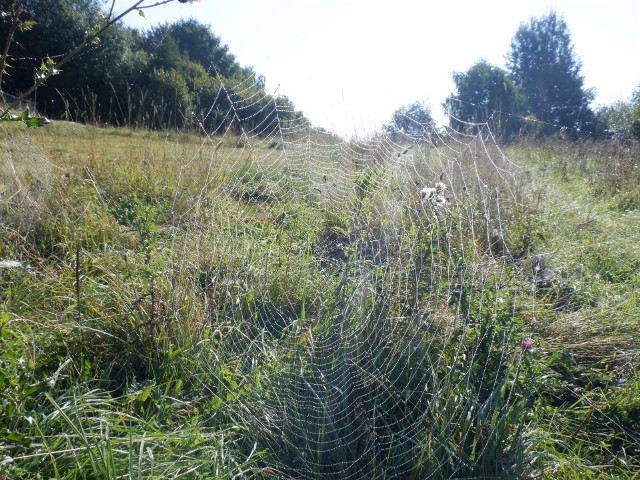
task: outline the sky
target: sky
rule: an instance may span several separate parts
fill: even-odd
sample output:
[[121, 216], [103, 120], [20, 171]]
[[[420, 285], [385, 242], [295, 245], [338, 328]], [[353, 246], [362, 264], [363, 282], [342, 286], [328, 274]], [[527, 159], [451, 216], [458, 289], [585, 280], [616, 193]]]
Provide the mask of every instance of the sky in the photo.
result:
[[[252, 66], [257, 74], [265, 76], [267, 91], [288, 96], [313, 124], [343, 135], [365, 135], [380, 128], [398, 107], [423, 100], [438, 121], [444, 121], [441, 104], [454, 90], [452, 72], [464, 72], [481, 59], [503, 68], [511, 40], [520, 24], [554, 10], [564, 18], [568, 26], [576, 54], [581, 61], [585, 87], [596, 89], [595, 105], [610, 104], [618, 100], [628, 100], [640, 81], [640, 0], [482, 0], [392, 0], [201, 0], [192, 4], [170, 3], [146, 9], [144, 18], [133, 12], [124, 19], [128, 25], [143, 29], [192, 17], [209, 25], [242, 66]], [[116, 0], [116, 10], [123, 11], [135, 0]], [[158, 0], [145, 0], [147, 6]]]

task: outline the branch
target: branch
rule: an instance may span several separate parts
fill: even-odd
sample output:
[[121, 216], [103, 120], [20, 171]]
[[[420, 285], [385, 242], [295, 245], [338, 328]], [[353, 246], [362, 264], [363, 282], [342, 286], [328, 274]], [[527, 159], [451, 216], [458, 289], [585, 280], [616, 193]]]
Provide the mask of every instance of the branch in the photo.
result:
[[94, 41], [103, 33], [114, 24], [134, 10], [138, 10], [157, 6], [172, 2], [173, 0], [161, 0], [152, 5], [146, 6], [139, 6], [146, 0], [137, 0], [134, 4], [122, 13], [110, 20], [101, 28], [95, 33], [86, 38], [80, 45], [66, 55], [59, 61], [53, 65], [49, 65], [43, 70], [42, 74], [36, 77], [36, 80], [30, 88], [19, 96], [0, 113], [0, 117], [4, 117], [11, 110], [17, 107], [20, 103], [23, 100], [38, 88], [50, 77], [59, 71], [62, 66], [78, 54], [82, 50]]
[[174, 0], [160, 0], [154, 4], [146, 6], [139, 7], [138, 9], [141, 10], [155, 7], [169, 3], [173, 1]]
[[[11, 9], [9, 14], [11, 18], [11, 24], [7, 36], [4, 48], [0, 62], [0, 92], [2, 91], [1, 84], [2, 86], [2, 81], [7, 64], [6, 63], [8, 56], [9, 49], [12, 42], [13, 36], [20, 22], [19, 17], [23, 13], [24, 9], [22, 5], [18, 5], [12, 4]], [[2, 98], [4, 101], [4, 95], [2, 92]]]

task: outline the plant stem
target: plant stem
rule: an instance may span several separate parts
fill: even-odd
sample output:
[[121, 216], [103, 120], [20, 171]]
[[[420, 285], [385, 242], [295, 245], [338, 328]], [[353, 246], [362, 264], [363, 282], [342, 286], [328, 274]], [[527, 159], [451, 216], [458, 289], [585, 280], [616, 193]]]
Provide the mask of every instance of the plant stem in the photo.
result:
[[76, 240], [75, 265], [75, 287], [77, 307], [78, 317], [80, 318], [82, 315], [82, 311], [80, 293], [81, 289], [80, 284], [80, 242]]

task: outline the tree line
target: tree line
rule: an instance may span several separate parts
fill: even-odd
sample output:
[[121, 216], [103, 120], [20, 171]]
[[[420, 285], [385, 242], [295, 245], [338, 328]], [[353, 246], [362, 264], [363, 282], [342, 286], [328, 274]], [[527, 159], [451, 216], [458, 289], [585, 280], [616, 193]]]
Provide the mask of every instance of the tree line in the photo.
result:
[[[563, 18], [553, 12], [520, 25], [513, 38], [506, 59], [506, 70], [482, 60], [478, 61], [466, 71], [452, 73], [456, 91], [448, 97], [443, 105], [449, 116], [451, 128], [461, 133], [477, 134], [481, 129], [488, 128], [503, 140], [525, 136], [541, 137], [560, 134], [573, 138], [587, 136], [625, 140], [633, 138], [640, 139], [640, 89], [636, 90], [629, 101], [619, 101], [611, 105], [595, 109], [591, 106], [596, 92], [585, 87], [581, 70], [582, 64], [574, 51], [568, 27]], [[433, 137], [433, 122], [430, 110], [419, 101], [397, 109], [386, 129], [391, 132]]]
[[[46, 116], [93, 123], [144, 127], [204, 130], [210, 133], [232, 130], [265, 134], [306, 120], [286, 96], [271, 96], [264, 91], [264, 80], [250, 67], [243, 67], [207, 25], [191, 20], [161, 25], [143, 33], [116, 22], [65, 66], [61, 75], [51, 69], [57, 60], [77, 48], [105, 22], [101, 0], [4, 0], [1, 22], [5, 48], [0, 74], [0, 90], [5, 94], [19, 95], [32, 85], [36, 76], [47, 73], [47, 79], [37, 88], [33, 99], [39, 112]], [[640, 87], [629, 100], [594, 109], [591, 105], [595, 96], [593, 90], [585, 88], [579, 59], [575, 54], [568, 27], [563, 18], [553, 12], [521, 24], [511, 42], [504, 70], [481, 59], [464, 72], [453, 72], [455, 91], [444, 102], [451, 128], [458, 132], [474, 134], [486, 127], [502, 139], [556, 135], [608, 137], [623, 140], [640, 137]], [[434, 140], [439, 134], [430, 111], [421, 101], [397, 108], [385, 129], [389, 133]]]
[[[104, 124], [137, 126], [158, 129], [168, 128], [202, 130], [209, 132], [232, 130], [268, 134], [275, 128], [283, 128], [304, 118], [287, 97], [267, 95], [263, 78], [256, 74], [251, 67], [243, 67], [209, 27], [195, 20], [186, 20], [158, 26], [144, 32], [116, 23], [106, 30], [101, 37], [65, 65], [63, 71], [48, 78], [35, 92], [34, 100], [39, 113], [50, 117]], [[104, 22], [106, 13], [100, 0], [19, 0], [21, 8], [20, 28], [14, 30], [0, 87], [3, 92], [17, 96], [33, 84], [35, 76], [79, 45]], [[4, 0], [2, 21], [3, 33], [11, 29], [11, 8], [15, 9], [15, 0]]]

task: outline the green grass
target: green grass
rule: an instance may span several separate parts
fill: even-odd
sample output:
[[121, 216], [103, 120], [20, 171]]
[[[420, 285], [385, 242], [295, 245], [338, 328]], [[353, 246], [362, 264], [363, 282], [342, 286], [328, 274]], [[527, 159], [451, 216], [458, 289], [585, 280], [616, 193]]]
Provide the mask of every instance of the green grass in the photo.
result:
[[[344, 145], [235, 138], [203, 139], [190, 135], [93, 128], [59, 121], [45, 128], [25, 130], [18, 125], [3, 126], [0, 135], [0, 260], [20, 260], [21, 267], [0, 267], [0, 473], [8, 478], [509, 478], [637, 478], [640, 471], [639, 268], [637, 146], [622, 147], [612, 144], [519, 144], [503, 152], [477, 138], [437, 149], [418, 147], [399, 157], [390, 145]], [[449, 207], [439, 210], [418, 199], [419, 188], [441, 177], [448, 185]]]

